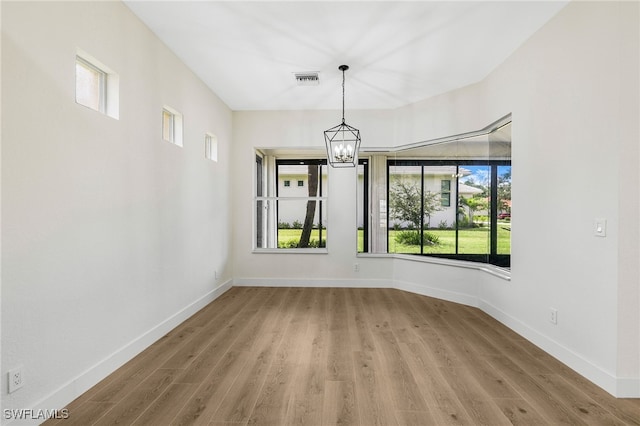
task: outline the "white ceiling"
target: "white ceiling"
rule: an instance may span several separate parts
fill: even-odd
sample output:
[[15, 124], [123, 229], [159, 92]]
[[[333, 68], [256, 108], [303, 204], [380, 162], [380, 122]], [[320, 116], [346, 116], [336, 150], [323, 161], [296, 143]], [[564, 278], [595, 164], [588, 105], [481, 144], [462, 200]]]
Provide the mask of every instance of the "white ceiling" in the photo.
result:
[[[402, 106], [482, 80], [567, 3], [567, 1], [389, 1], [257, 1], [153, 1], [125, 0], [125, 4], [189, 67], [233, 110], [341, 109], [342, 105], [342, 75], [337, 66], [346, 63], [345, 109], [384, 109]], [[319, 71], [319, 86], [297, 86], [294, 72]]]

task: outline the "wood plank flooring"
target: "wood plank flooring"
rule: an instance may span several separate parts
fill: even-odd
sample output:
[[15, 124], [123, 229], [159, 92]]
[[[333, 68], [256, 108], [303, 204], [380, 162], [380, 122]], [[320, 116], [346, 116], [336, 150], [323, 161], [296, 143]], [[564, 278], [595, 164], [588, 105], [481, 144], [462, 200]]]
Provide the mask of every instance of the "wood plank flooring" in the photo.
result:
[[557, 425], [640, 425], [640, 399], [615, 399], [478, 309], [395, 290], [381, 289], [285, 288], [253, 288], [235, 287], [217, 299], [69, 405], [70, 418], [44, 423], [48, 425], [317, 425]]

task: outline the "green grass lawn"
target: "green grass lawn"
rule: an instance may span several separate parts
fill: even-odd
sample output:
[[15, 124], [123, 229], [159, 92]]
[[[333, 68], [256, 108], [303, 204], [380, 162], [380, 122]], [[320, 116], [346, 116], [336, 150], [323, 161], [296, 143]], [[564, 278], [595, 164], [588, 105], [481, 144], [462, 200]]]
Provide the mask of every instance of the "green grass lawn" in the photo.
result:
[[[489, 228], [484, 227], [459, 230], [459, 254], [489, 254]], [[428, 232], [438, 237], [438, 245], [425, 245], [423, 253], [446, 254], [455, 254], [455, 230], [431, 229]], [[510, 222], [498, 222], [498, 254], [510, 254]], [[302, 229], [278, 229], [278, 244], [280, 248], [287, 248], [292, 247], [299, 241]], [[420, 253], [420, 246], [396, 243], [395, 236], [398, 231], [392, 230], [389, 233], [389, 253], [403, 253], [416, 254]], [[363, 231], [358, 229], [358, 252], [363, 252]], [[319, 241], [319, 230], [313, 229], [311, 236], [311, 240]], [[326, 230], [323, 230], [322, 235], [323, 241], [326, 241]]]
[[[488, 254], [490, 249], [489, 244], [489, 228], [485, 227], [479, 228], [459, 229], [459, 254]], [[438, 244], [434, 245], [425, 245], [424, 249], [424, 253], [445, 254], [455, 254], [455, 230], [430, 229], [428, 232], [438, 237]], [[498, 245], [497, 250], [498, 254], [510, 254], [510, 223], [506, 222], [498, 222]], [[389, 253], [399, 253], [420, 254], [420, 245], [409, 245], [396, 243], [395, 235], [398, 231], [392, 230], [389, 233]], [[363, 230], [358, 230], [358, 251], [362, 253], [363, 247]]]
[[[299, 242], [302, 231], [301, 229], [278, 229], [278, 248], [290, 248], [294, 247]], [[313, 229], [310, 238], [311, 242], [315, 240], [317, 242], [319, 239], [319, 229]], [[326, 242], [326, 238], [327, 234], [326, 229], [322, 229], [322, 240]]]
[[[458, 233], [458, 254], [488, 254], [490, 250], [490, 239], [489, 228], [482, 227], [478, 228], [460, 229]], [[434, 245], [425, 244], [424, 249], [424, 253], [445, 254], [455, 254], [455, 230], [430, 229], [428, 232], [438, 237], [438, 243]], [[389, 234], [389, 252], [398, 253], [420, 253], [420, 246], [400, 244], [396, 242], [395, 237], [396, 231], [391, 230]], [[506, 254], [510, 253], [510, 231], [506, 230], [507, 226], [498, 226], [498, 254]]]

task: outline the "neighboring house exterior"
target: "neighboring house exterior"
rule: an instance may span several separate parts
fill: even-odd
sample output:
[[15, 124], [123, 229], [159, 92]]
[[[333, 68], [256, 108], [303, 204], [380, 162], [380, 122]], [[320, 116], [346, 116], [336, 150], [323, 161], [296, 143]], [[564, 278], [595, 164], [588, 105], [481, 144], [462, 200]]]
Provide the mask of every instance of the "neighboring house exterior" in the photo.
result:
[[[306, 216], [307, 201], [298, 198], [309, 197], [308, 166], [287, 165], [279, 167], [278, 180], [278, 197], [288, 197], [297, 198], [289, 201], [280, 199], [278, 203], [278, 224], [284, 224], [285, 223], [291, 226], [297, 221], [303, 224]], [[323, 227], [327, 227], [327, 211], [326, 202], [322, 202], [322, 216], [320, 216], [320, 203], [316, 203], [316, 209], [313, 222], [315, 227], [318, 225], [321, 218]], [[327, 177], [325, 173], [319, 183], [318, 192], [321, 184], [322, 190], [326, 195], [327, 185]]]
[[[470, 198], [483, 192], [481, 189], [464, 184], [460, 182], [456, 189], [456, 177], [460, 178], [471, 175], [470, 171], [461, 167], [456, 171], [455, 166], [430, 166], [424, 168], [424, 192], [439, 194], [439, 201], [438, 210], [432, 213], [425, 224], [426, 228], [433, 228], [441, 226], [451, 227], [455, 225], [457, 214], [458, 197]], [[390, 168], [390, 178], [393, 183], [393, 179], [412, 182], [418, 188], [422, 187], [420, 182], [422, 170], [421, 166], [401, 166]], [[402, 222], [395, 220], [390, 220], [389, 225], [391, 229], [395, 226], [405, 227], [411, 224]]]
[[[470, 198], [477, 194], [482, 193], [481, 189], [461, 183], [459, 183], [456, 193], [455, 167], [445, 166], [438, 166], [425, 169], [425, 190], [440, 194], [440, 210], [433, 213], [430, 218], [428, 227], [438, 227], [441, 223], [451, 227], [455, 223], [457, 211], [457, 197]], [[278, 176], [278, 195], [280, 199], [278, 206], [278, 223], [293, 226], [295, 222], [304, 223], [307, 205], [306, 200], [299, 199], [309, 196], [307, 166], [287, 165], [289, 166], [280, 166]], [[420, 180], [420, 167], [404, 167], [400, 170], [395, 170], [392, 175], [414, 181], [419, 188]], [[326, 201], [322, 205], [322, 217], [320, 217], [320, 203], [317, 204], [313, 222], [316, 227], [321, 219], [323, 227], [327, 227], [328, 221]], [[359, 173], [357, 188], [357, 203], [361, 203], [363, 199], [363, 176]], [[362, 227], [364, 223], [363, 213], [362, 209], [358, 209], [357, 227]], [[325, 173], [322, 177], [322, 187], [325, 194], [327, 187], [327, 177]], [[468, 176], [471, 171], [461, 168], [458, 172], [461, 177]], [[395, 225], [408, 226], [391, 220], [390, 227]], [[290, 197], [295, 199], [288, 201], [281, 197]]]

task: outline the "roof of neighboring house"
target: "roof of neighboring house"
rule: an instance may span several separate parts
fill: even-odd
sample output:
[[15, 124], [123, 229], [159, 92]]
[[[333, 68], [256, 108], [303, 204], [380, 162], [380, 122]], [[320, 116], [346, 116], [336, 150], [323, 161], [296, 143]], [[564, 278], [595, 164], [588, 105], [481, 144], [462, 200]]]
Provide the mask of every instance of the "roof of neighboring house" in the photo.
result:
[[461, 183], [459, 183], [458, 188], [459, 193], [462, 194], [478, 194], [483, 192], [482, 189], [481, 189], [474, 187]]
[[[279, 165], [278, 168], [278, 175], [281, 179], [284, 176], [302, 176], [307, 177], [309, 172], [307, 171], [309, 170], [307, 165]], [[323, 178], [326, 178], [326, 174], [323, 174]]]
[[[448, 175], [452, 177], [456, 172], [456, 165], [445, 165], [443, 166], [429, 166], [424, 168], [424, 175]], [[413, 175], [420, 176], [423, 171], [422, 166], [403, 166], [405, 165], [397, 167], [393, 166], [390, 169], [394, 175]], [[461, 167], [457, 170], [460, 176], [467, 176], [471, 174], [470, 170]]]

